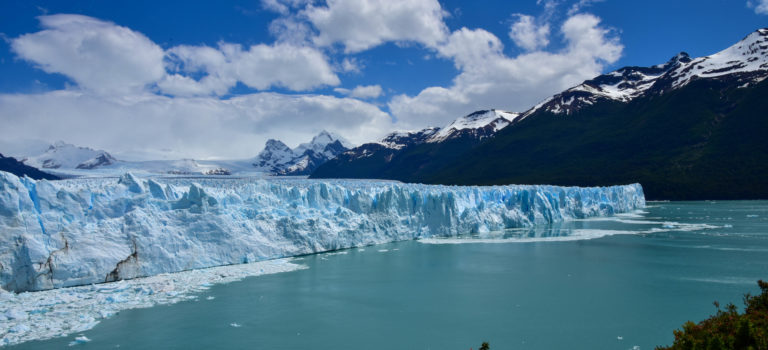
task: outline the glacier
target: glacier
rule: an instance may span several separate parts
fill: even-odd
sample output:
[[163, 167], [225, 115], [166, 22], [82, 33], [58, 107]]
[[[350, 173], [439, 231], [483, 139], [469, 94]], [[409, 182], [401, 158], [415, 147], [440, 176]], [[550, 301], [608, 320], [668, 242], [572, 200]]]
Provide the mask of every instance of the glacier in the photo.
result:
[[646, 206], [640, 184], [589, 188], [536, 185], [480, 186], [450, 186], [411, 184], [388, 181], [348, 180], [258, 179], [243, 177], [138, 177], [130, 173], [110, 178], [86, 178], [52, 181], [21, 178], [0, 171], [0, 288], [12, 292], [34, 291], [93, 284], [224, 265], [240, 264], [395, 241], [445, 237], [496, 231], [627, 212]]

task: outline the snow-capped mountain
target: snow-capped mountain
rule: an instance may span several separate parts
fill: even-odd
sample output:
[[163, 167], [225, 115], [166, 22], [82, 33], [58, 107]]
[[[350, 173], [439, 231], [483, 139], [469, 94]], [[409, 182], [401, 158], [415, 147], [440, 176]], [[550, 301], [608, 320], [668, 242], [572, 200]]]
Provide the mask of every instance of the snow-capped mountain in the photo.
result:
[[263, 151], [259, 153], [252, 163], [253, 166], [260, 171], [277, 175], [308, 175], [319, 166], [329, 160], [346, 151], [353, 146], [339, 136], [328, 132], [324, 130], [313, 138], [309, 143], [303, 143], [293, 149], [291, 149], [281, 141], [272, 139], [268, 140]]
[[[390, 133], [378, 142], [364, 144], [344, 152], [332, 160], [319, 167], [311, 176], [318, 178], [346, 177], [351, 178], [398, 178], [391, 173], [402, 167], [402, 171], [410, 171], [423, 167], [428, 163], [442, 161], [442, 156], [434, 157], [432, 153], [435, 149], [450, 148], [450, 157], [458, 156], [463, 152], [473, 147], [482, 141], [493, 136], [500, 130], [509, 125], [522, 114], [495, 110], [481, 110], [459, 118], [441, 128], [431, 127], [416, 131], [401, 131]], [[418, 154], [412, 158], [403, 155], [421, 145], [428, 148], [427, 152], [413, 151]]]
[[492, 109], [488, 110], [478, 111], [457, 119], [441, 129], [430, 137], [426, 142], [433, 143], [468, 135], [480, 139], [490, 136], [508, 125], [521, 114]]
[[97, 150], [85, 147], [81, 147], [66, 143], [62, 141], [58, 141], [48, 147], [46, 151], [41, 154], [24, 159], [23, 162], [28, 165], [39, 168], [50, 169], [92, 169], [106, 166], [114, 164], [117, 160], [107, 152], [103, 150]]
[[382, 148], [393, 150], [400, 150], [412, 146], [425, 143], [438, 143], [448, 140], [463, 137], [468, 137], [475, 140], [479, 140], [493, 135], [516, 119], [522, 114], [492, 109], [477, 111], [457, 119], [443, 127], [431, 127], [416, 131], [398, 131], [388, 134], [379, 142], [360, 146], [345, 152], [345, 156], [356, 158], [368, 157]]
[[416, 131], [398, 131], [388, 134], [378, 143], [392, 149], [401, 149], [409, 146], [426, 142], [441, 129], [437, 127], [431, 127]]
[[623, 102], [628, 102], [638, 97], [656, 94], [657, 95], [683, 87], [698, 79], [728, 79], [744, 87], [757, 83], [768, 77], [768, 29], [759, 29], [731, 47], [712, 55], [693, 59], [685, 52], [681, 52], [666, 63], [650, 67], [625, 67], [610, 73], [594, 78], [543, 101], [525, 113], [521, 120], [541, 110], [557, 114], [569, 114], [586, 106], [593, 105], [599, 100], [613, 100]]
[[281, 165], [290, 162], [294, 157], [293, 151], [281, 141], [272, 139], [270, 139], [266, 142], [264, 150], [261, 151], [254, 160], [253, 166], [268, 172], [272, 172], [273, 173], [279, 171]]
[[[768, 101], [768, 29], [759, 29], [725, 50], [706, 57], [693, 58], [684, 52], [676, 55], [666, 63], [650, 67], [625, 67], [584, 82], [547, 99], [519, 116], [513, 114], [497, 125], [484, 124], [500, 115], [495, 112], [480, 112], [463, 118], [431, 134], [426, 140], [412, 146], [395, 148], [387, 142], [367, 144], [349, 151], [319, 167], [311, 178], [378, 178], [410, 182], [471, 185], [480, 184], [540, 183], [599, 186], [640, 181], [650, 197], [658, 199], [762, 199], [768, 196], [765, 174], [768, 169], [768, 119], [764, 118]], [[470, 137], [446, 138], [452, 131], [477, 136], [475, 121], [494, 134], [479, 141]], [[413, 134], [397, 134], [399, 142]], [[571, 117], [551, 118], [552, 114]], [[503, 126], [505, 132], [495, 132]]]

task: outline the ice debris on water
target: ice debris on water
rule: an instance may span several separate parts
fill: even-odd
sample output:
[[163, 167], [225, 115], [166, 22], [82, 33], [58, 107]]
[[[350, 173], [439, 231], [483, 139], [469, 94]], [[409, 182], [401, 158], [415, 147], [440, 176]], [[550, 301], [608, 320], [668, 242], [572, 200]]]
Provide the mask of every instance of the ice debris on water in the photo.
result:
[[91, 341], [92, 340], [83, 335], [79, 335], [81, 336], [76, 337], [74, 341], [73, 341], [68, 344], [70, 347], [73, 346], [86, 343]]
[[15, 294], [0, 291], [0, 314], [6, 319], [0, 318], [0, 345], [10, 345], [32, 340], [40, 340], [83, 332], [92, 328], [102, 320], [117, 314], [123, 310], [149, 307], [161, 304], [170, 304], [197, 298], [195, 294], [203, 292], [213, 285], [241, 280], [246, 277], [292, 271], [307, 267], [293, 263], [290, 258], [188, 271], [109, 283]]
[[640, 184], [591, 188], [517, 185], [484, 187], [407, 184], [388, 181], [214, 179], [196, 178], [140, 178], [129, 173], [118, 178], [87, 178], [56, 181], [21, 179], [9, 173], [0, 172], [0, 264], [0, 287], [15, 292], [39, 290], [105, 282], [215, 266], [244, 263], [405, 240], [434, 237], [452, 237], [626, 212], [645, 206], [645, 201]]
[[239, 328], [243, 326], [242, 325], [234, 322], [229, 325], [235, 328]]

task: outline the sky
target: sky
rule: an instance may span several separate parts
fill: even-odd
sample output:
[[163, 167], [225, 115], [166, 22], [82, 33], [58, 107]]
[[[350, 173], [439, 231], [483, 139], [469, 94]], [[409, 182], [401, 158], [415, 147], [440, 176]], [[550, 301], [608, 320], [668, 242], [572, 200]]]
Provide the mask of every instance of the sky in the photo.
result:
[[104, 150], [126, 160], [184, 158], [207, 159], [244, 159], [256, 156], [268, 138], [280, 139], [293, 147], [325, 129], [358, 144], [374, 141], [395, 130], [415, 130], [431, 126], [442, 126], [473, 111], [494, 108], [521, 113], [546, 98], [583, 81], [624, 66], [648, 66], [663, 63], [682, 50], [695, 57], [713, 54], [730, 46], [758, 28], [768, 27], [768, 0], [475, 0], [396, 0], [110, 1], [49, 1], [4, 0], [0, 4], [0, 153], [17, 155], [58, 140]]

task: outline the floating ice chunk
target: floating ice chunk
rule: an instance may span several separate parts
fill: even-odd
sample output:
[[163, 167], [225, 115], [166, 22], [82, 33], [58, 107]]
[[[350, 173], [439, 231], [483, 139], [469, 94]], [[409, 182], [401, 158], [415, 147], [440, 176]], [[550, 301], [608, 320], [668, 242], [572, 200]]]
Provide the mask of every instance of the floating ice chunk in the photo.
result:
[[25, 320], [29, 317], [27, 313], [21, 310], [11, 308], [13, 309], [10, 309], [4, 313], [5, 319], [10, 320]]
[[[116, 314], [123, 310], [149, 307], [160, 304], [170, 304], [195, 298], [195, 293], [201, 292], [200, 286], [232, 282], [251, 276], [292, 271], [307, 267], [293, 263], [285, 259], [276, 260], [187, 271], [171, 274], [163, 274], [150, 277], [95, 285], [55, 289], [31, 293], [12, 294], [3, 296], [0, 308], [9, 309], [0, 315], [10, 313], [13, 319], [0, 319], [0, 345], [10, 345], [32, 340], [40, 340], [83, 332], [95, 326], [101, 320]], [[155, 293], [145, 293], [150, 289]]]
[[30, 327], [28, 325], [24, 324], [16, 324], [8, 329], [8, 332], [17, 334], [21, 333], [22, 334], [30, 331]]
[[68, 344], [70, 347], [73, 346], [86, 343], [91, 341], [92, 340], [83, 335], [79, 335], [81, 336], [76, 337], [74, 341], [73, 341]]
[[213, 296], [210, 296], [206, 297], [206, 300], [213, 300], [216, 298]]
[[243, 326], [242, 325], [234, 322], [229, 325], [235, 328], [239, 328]]

